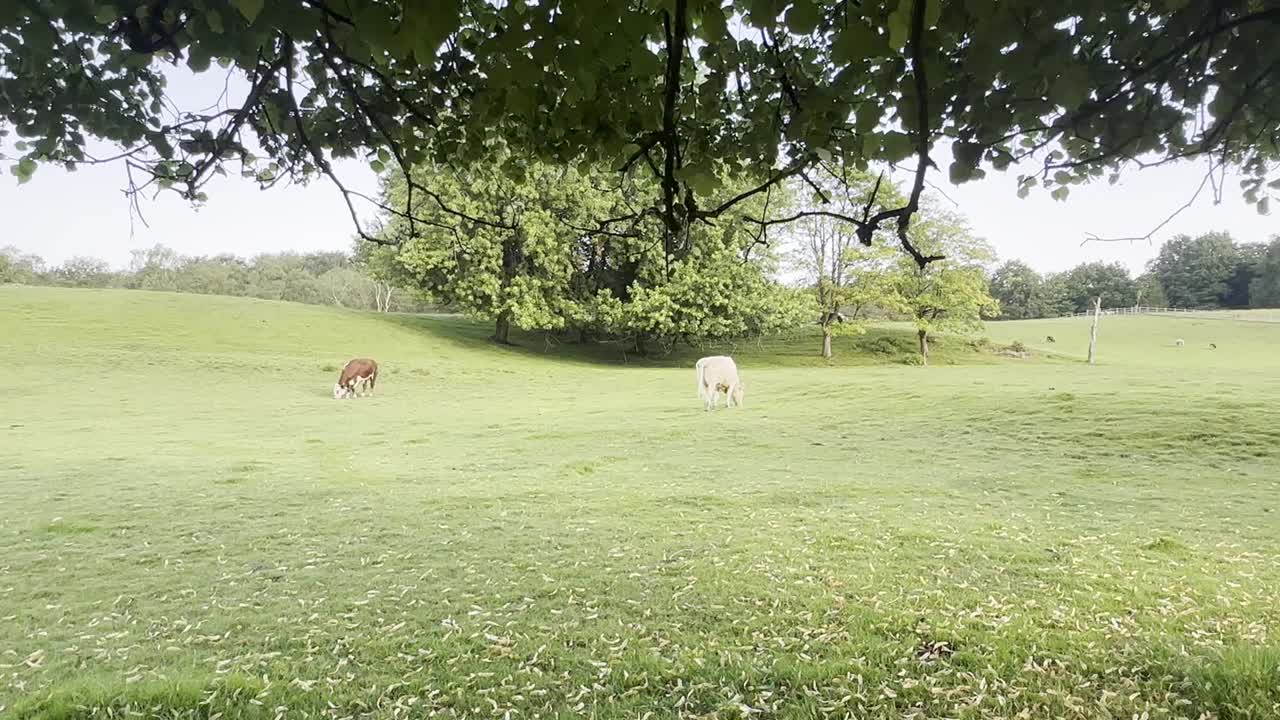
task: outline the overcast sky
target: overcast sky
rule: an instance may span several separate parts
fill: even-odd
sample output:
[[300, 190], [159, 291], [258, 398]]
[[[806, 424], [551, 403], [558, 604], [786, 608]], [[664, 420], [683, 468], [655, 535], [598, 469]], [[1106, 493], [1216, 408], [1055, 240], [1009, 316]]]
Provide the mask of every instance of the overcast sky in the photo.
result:
[[[72, 174], [55, 167], [41, 167], [31, 181], [21, 187], [7, 171], [0, 177], [0, 245], [14, 245], [56, 264], [76, 255], [94, 255], [121, 267], [128, 265], [130, 250], [161, 243], [185, 254], [232, 253], [243, 256], [287, 250], [347, 250], [352, 246], [353, 227], [339, 191], [324, 179], [306, 186], [278, 187], [262, 193], [254, 183], [236, 178], [217, 178], [208, 186], [209, 202], [197, 210], [170, 193], [141, 203], [147, 226], [130, 218], [129, 206], [120, 190], [126, 185], [123, 166], [86, 167]], [[1088, 260], [1120, 261], [1137, 273], [1158, 251], [1159, 244], [1178, 233], [1197, 234], [1213, 230], [1227, 230], [1239, 241], [1263, 241], [1280, 231], [1280, 216], [1261, 216], [1242, 200], [1237, 178], [1228, 177], [1220, 205], [1207, 186], [1197, 201], [1147, 243], [1080, 243], [1088, 232], [1114, 237], [1144, 235], [1191, 198], [1205, 175], [1204, 163], [1188, 163], [1126, 174], [1118, 185], [1100, 184], [1074, 189], [1066, 202], [1055, 202], [1042, 190], [1021, 201], [1016, 195], [1017, 172], [991, 173], [984, 180], [953, 188], [947, 183], [945, 170], [931, 173], [932, 180], [968, 216], [976, 232], [993, 243], [1001, 259], [1021, 258], [1039, 271], [1058, 271]], [[169, 94], [180, 107], [205, 107], [223, 93], [224, 79], [212, 73], [195, 79], [189, 76], [171, 79]], [[351, 188], [376, 195], [376, 176], [360, 162], [338, 163], [337, 172]], [[949, 161], [938, 157], [938, 165], [945, 169]]]

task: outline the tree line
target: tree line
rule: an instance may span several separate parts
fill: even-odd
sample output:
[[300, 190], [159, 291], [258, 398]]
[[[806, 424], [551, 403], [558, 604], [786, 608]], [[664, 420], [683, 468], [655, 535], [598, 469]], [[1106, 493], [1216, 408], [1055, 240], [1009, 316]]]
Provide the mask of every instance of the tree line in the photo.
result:
[[375, 278], [362, 258], [345, 252], [278, 253], [258, 255], [248, 259], [228, 254], [205, 256], [185, 256], [159, 243], [151, 248], [134, 250], [128, 269], [113, 269], [107, 261], [92, 257], [73, 257], [58, 265], [48, 265], [40, 255], [25, 253], [12, 246], [0, 248], [0, 282], [63, 287], [136, 289], [261, 298], [387, 312], [393, 311], [414, 312], [430, 308], [422, 299]]
[[1104, 307], [1148, 306], [1206, 309], [1280, 307], [1280, 234], [1265, 242], [1238, 243], [1226, 232], [1212, 232], [1193, 237], [1179, 234], [1165, 243], [1143, 273], [1133, 278], [1127, 268], [1119, 263], [1087, 262], [1066, 271], [1041, 275], [1018, 259], [1004, 262], [990, 274], [991, 294], [1000, 302], [1002, 320], [1053, 317], [1088, 311], [1095, 297], [1101, 297]]

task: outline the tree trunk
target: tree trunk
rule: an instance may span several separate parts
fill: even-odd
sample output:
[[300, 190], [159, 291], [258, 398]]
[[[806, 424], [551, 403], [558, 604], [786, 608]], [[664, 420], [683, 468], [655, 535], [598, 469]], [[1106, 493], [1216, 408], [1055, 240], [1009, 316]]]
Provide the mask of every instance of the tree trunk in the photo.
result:
[[826, 359], [832, 358], [832, 337], [830, 332], [825, 326], [823, 330], [822, 357]]
[[647, 357], [647, 347], [645, 343], [645, 336], [642, 334], [637, 334], [634, 339], [635, 349], [636, 354], [642, 357]]
[[1100, 303], [1101, 299], [1099, 295], [1095, 300], [1094, 307], [1094, 316], [1090, 334], [1090, 342], [1088, 350], [1088, 364], [1092, 365], [1095, 364], [1097, 336], [1097, 332], [1100, 315]]
[[590, 343], [591, 340], [589, 331], [584, 328], [580, 328], [578, 332], [578, 343], [584, 345]]
[[926, 366], [928, 365], [929, 353], [927, 334], [926, 330], [922, 329], [918, 331], [919, 350], [922, 360], [922, 364]]
[[510, 311], [505, 311], [497, 317], [495, 324], [495, 331], [492, 340], [498, 344], [507, 345], [511, 344], [509, 340], [510, 322]]

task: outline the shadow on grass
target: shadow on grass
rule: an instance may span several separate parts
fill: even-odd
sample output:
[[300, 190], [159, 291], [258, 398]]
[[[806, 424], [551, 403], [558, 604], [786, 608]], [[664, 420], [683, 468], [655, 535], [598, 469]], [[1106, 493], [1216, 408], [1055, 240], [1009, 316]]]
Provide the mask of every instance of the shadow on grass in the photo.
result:
[[[815, 327], [758, 338], [730, 339], [693, 344], [680, 342], [671, 347], [651, 346], [646, 355], [638, 354], [630, 341], [610, 340], [582, 343], [570, 335], [561, 333], [512, 331], [512, 345], [500, 345], [491, 341], [491, 325], [452, 315], [370, 314], [376, 320], [473, 352], [479, 350], [582, 365], [651, 368], [691, 367], [698, 358], [709, 355], [732, 355], [740, 364], [761, 367], [792, 367], [918, 365], [916, 338], [912, 331], [895, 327], [874, 327], [860, 335], [837, 336], [834, 341], [834, 357], [826, 360], [820, 356], [821, 332]], [[931, 339], [931, 362], [936, 365], [986, 364], [999, 361], [993, 353], [994, 347], [983, 338], [942, 335]]]

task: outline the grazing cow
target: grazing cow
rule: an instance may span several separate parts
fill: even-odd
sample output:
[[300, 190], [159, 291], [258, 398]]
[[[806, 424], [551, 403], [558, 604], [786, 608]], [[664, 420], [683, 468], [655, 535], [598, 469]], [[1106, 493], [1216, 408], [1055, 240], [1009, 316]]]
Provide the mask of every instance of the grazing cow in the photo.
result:
[[745, 389], [735, 364], [730, 356], [710, 356], [699, 359], [695, 365], [699, 398], [704, 402], [705, 410], [709, 411], [714, 409], [720, 392], [724, 391], [726, 399], [726, 407], [742, 406]]
[[363, 390], [367, 386], [369, 396], [373, 394], [378, 371], [377, 363], [371, 359], [363, 358], [351, 359], [344, 367], [339, 378], [333, 389], [335, 399], [355, 397], [358, 392], [363, 395]]
[[1050, 335], [1046, 337], [1046, 342], [1049, 343], [1056, 343], [1056, 341], [1054, 337]]
[[1180, 338], [1179, 338], [1175, 340], [1175, 345], [1178, 347], [1183, 347], [1184, 345], [1184, 340]]

